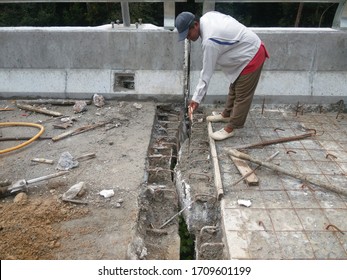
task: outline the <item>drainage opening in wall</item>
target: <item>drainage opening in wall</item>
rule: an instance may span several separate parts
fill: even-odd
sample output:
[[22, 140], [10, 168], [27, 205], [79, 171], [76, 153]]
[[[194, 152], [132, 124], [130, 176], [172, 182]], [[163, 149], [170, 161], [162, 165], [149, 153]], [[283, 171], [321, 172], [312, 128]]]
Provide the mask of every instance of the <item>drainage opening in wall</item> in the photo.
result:
[[114, 73], [114, 78], [113, 89], [115, 92], [124, 91], [131, 91], [135, 90], [135, 74], [130, 72], [118, 72]]

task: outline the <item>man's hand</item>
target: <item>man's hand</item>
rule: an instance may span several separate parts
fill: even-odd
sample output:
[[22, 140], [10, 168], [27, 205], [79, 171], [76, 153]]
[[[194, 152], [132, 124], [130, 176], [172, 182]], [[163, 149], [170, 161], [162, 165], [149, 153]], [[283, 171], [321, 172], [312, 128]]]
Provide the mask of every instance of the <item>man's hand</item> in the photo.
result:
[[191, 100], [188, 107], [190, 107], [192, 111], [193, 112], [198, 109], [199, 105], [200, 104], [196, 102]]
[[198, 108], [199, 104], [199, 103], [192, 101], [191, 100], [188, 106], [188, 116], [191, 122], [193, 122], [193, 112]]

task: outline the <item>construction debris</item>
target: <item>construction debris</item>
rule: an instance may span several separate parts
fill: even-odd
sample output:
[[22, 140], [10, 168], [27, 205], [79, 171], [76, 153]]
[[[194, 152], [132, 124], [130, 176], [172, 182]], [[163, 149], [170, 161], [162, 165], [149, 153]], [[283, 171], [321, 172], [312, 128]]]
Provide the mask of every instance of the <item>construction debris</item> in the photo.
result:
[[56, 117], [62, 116], [63, 114], [59, 112], [53, 111], [47, 109], [35, 107], [36, 106], [28, 105], [24, 104], [16, 103], [16, 106], [21, 109], [29, 111], [31, 111], [48, 115]]
[[287, 169], [282, 168], [276, 165], [263, 161], [258, 160], [253, 158], [246, 154], [240, 152], [234, 149], [230, 149], [228, 153], [232, 156], [250, 161], [273, 170], [290, 176], [296, 178], [300, 180], [304, 183], [310, 183], [319, 187], [324, 188], [333, 192], [347, 196], [347, 188], [343, 188], [329, 184], [315, 178], [311, 178], [310, 176], [303, 175], [299, 173], [293, 172]]
[[76, 135], [87, 131], [92, 130], [99, 127], [104, 126], [112, 122], [112, 120], [103, 123], [91, 125], [84, 126], [76, 129], [65, 132], [52, 138], [53, 141], [58, 141], [67, 137], [70, 136]]
[[60, 157], [58, 161], [58, 163], [56, 169], [59, 170], [68, 170], [77, 167], [79, 164], [80, 163], [76, 160], [74, 158], [71, 154], [70, 152], [63, 152]]
[[0, 196], [7, 196], [16, 194], [19, 192], [26, 192], [32, 183], [33, 184], [42, 181], [61, 176], [65, 175], [69, 172], [67, 171], [64, 171], [60, 172], [47, 175], [32, 179], [28, 180], [22, 179], [16, 182], [12, 185], [7, 187], [2, 187], [0, 191]]
[[265, 141], [258, 143], [250, 144], [242, 145], [244, 146], [233, 147], [233, 149], [242, 149], [255, 148], [259, 148], [270, 145], [275, 144], [283, 143], [288, 142], [301, 140], [306, 138], [314, 136], [316, 133], [315, 129], [314, 132], [295, 136], [281, 138]]
[[78, 101], [82, 101], [89, 105], [91, 104], [91, 100], [82, 100], [64, 99], [38, 99], [34, 100], [23, 100], [20, 102], [27, 104], [42, 104], [61, 105], [73, 105]]
[[75, 113], [80, 113], [86, 111], [87, 111], [87, 103], [84, 101], [76, 101], [73, 107], [74, 114]]
[[[247, 184], [247, 185], [252, 186], [257, 186], [259, 185], [259, 181], [258, 177], [254, 174], [254, 170], [252, 173], [252, 170], [247, 163], [247, 162], [241, 159], [231, 156], [231, 158], [237, 168], [242, 176], [243, 176]], [[244, 176], [247, 174], [249, 174], [249, 176], [245, 177]]]
[[69, 190], [65, 192], [62, 196], [62, 200], [70, 200], [74, 199], [78, 196], [83, 192], [85, 183], [84, 182], [80, 182], [76, 184], [69, 188]]
[[252, 204], [251, 200], [243, 199], [238, 199], [238, 205], [244, 206], [246, 207], [250, 207]]
[[113, 196], [114, 196], [114, 190], [110, 189], [112, 190], [103, 190], [98, 193], [105, 198], [109, 198]]
[[31, 161], [40, 163], [53, 164], [54, 162], [53, 160], [42, 158], [35, 158], [31, 159]]
[[105, 104], [105, 99], [102, 95], [94, 94], [93, 97], [93, 102], [96, 107], [103, 107]]

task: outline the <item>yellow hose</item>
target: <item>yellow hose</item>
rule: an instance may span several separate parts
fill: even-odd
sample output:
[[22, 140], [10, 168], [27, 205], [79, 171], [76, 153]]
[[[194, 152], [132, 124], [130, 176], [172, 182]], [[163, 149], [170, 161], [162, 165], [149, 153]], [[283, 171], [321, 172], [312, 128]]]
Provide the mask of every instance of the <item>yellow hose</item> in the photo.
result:
[[44, 127], [42, 125], [34, 123], [18, 122], [7, 122], [3, 123], [0, 123], [0, 127], [3, 126], [27, 126], [39, 128], [40, 130], [36, 135], [27, 141], [21, 144], [14, 147], [9, 148], [2, 150], [0, 150], [0, 154], [6, 153], [12, 151], [19, 149], [31, 143], [41, 136], [42, 135], [44, 131]]

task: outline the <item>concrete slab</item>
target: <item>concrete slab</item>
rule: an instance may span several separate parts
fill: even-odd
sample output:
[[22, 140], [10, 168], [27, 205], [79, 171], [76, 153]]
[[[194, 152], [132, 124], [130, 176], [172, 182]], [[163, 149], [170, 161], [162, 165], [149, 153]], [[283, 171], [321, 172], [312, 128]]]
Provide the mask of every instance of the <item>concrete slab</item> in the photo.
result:
[[[250, 156], [264, 161], [276, 151], [280, 154], [271, 162], [287, 170], [312, 177], [326, 183], [343, 188], [347, 188], [347, 120], [345, 114], [340, 114], [336, 119], [336, 112], [317, 113], [314, 109], [310, 112], [298, 113], [292, 110], [278, 106], [278, 110], [273, 108], [264, 110], [254, 107], [250, 112], [245, 127], [236, 131], [236, 136], [223, 141], [216, 141], [223, 186], [225, 193], [222, 204], [222, 218], [225, 228], [226, 240], [231, 259], [347, 259], [347, 240], [346, 236], [347, 230], [346, 209], [347, 198], [341, 194], [332, 192], [324, 188], [303, 182], [294, 177], [288, 176], [263, 167], [257, 169], [256, 174], [260, 181], [259, 187], [249, 187], [243, 182], [231, 187], [231, 182], [238, 180], [240, 176], [232, 161], [226, 159], [228, 149], [235, 148], [245, 144], [257, 143], [274, 139], [299, 135], [306, 133], [305, 128], [316, 129], [316, 135], [302, 140], [270, 145], [255, 149], [249, 148], [245, 150]], [[248, 209], [236, 203], [239, 198], [248, 199], [253, 203]], [[212, 123], [213, 131], [223, 128], [224, 124], [220, 123]], [[222, 107], [208, 108], [207, 113], [222, 111]]]

